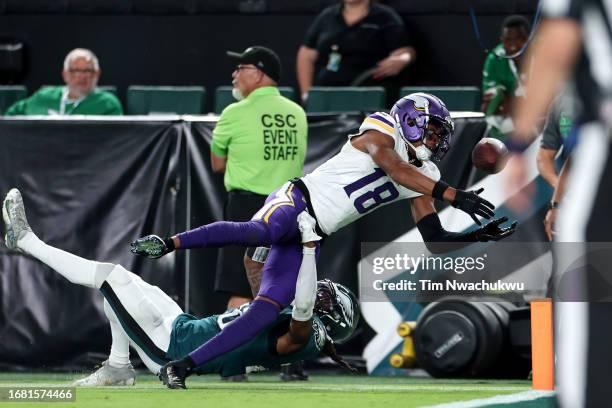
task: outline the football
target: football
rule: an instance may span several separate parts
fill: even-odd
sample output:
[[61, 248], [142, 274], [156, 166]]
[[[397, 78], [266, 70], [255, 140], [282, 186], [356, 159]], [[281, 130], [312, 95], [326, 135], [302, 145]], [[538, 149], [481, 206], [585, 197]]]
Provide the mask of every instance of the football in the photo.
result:
[[505, 166], [508, 156], [508, 149], [502, 141], [494, 138], [482, 138], [475, 146], [472, 152], [472, 162], [475, 167], [489, 174], [495, 174], [502, 170]]

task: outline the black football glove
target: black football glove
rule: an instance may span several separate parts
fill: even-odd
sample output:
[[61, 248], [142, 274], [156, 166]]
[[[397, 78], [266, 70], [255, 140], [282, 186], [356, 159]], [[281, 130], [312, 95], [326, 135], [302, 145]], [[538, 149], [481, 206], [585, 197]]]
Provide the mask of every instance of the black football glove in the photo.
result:
[[451, 205], [456, 208], [465, 212], [470, 215], [476, 224], [482, 225], [481, 221], [475, 216], [477, 215], [490, 220], [494, 215], [493, 209], [496, 207], [492, 204], [478, 195], [484, 191], [484, 187], [479, 189], [471, 191], [467, 191], [456, 189], [456, 193], [455, 198]]
[[489, 241], [498, 241], [507, 237], [513, 234], [515, 230], [517, 225], [517, 221], [512, 222], [512, 224], [508, 227], [500, 227], [501, 224], [509, 220], [506, 216], [492, 220], [485, 225], [478, 229], [472, 232], [475, 241], [480, 241], [484, 242]]
[[173, 240], [169, 237], [164, 239], [156, 235], [149, 235], [138, 239], [130, 243], [131, 247], [131, 252], [137, 255], [145, 256], [151, 259], [156, 259], [161, 257], [166, 254], [171, 252], [175, 249]]
[[182, 359], [171, 361], [162, 366], [158, 375], [158, 377], [162, 383], [171, 389], [180, 389], [178, 388], [186, 389], [185, 380], [187, 377], [193, 373], [193, 369], [195, 365], [192, 359], [188, 355]]

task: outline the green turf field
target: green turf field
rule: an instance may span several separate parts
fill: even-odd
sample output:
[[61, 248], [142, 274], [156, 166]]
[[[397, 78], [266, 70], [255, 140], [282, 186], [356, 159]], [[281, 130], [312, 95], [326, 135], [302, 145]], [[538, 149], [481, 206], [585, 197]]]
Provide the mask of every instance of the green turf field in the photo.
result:
[[[0, 402], [0, 407], [39, 407], [49, 405], [55, 408], [66, 407], [165, 407], [211, 407], [215, 408], [232, 407], [254, 408], [258, 407], [275, 408], [285, 407], [298, 408], [315, 407], [320, 408], [403, 407], [401, 408], [418, 407], [511, 394], [529, 390], [531, 384], [527, 381], [461, 380], [437, 380], [426, 378], [393, 377], [389, 378], [361, 376], [313, 374], [308, 382], [283, 383], [273, 374], [253, 374], [247, 383], [231, 383], [220, 381], [217, 376], [190, 377], [187, 382], [188, 390], [171, 390], [164, 388], [156, 378], [150, 374], [140, 373], [135, 387], [80, 388], [76, 390], [76, 402], [34, 403], [19, 402], [15, 403]], [[28, 374], [0, 373], [0, 387], [49, 386], [65, 386], [80, 376], [65, 374]]]

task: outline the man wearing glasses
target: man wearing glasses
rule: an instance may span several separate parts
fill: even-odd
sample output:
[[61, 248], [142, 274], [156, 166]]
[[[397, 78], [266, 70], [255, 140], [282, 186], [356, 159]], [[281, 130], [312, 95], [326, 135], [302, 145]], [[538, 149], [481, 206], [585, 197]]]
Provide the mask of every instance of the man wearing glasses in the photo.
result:
[[101, 73], [98, 60], [94, 53], [88, 49], [78, 48], [69, 52], [65, 59], [62, 74], [66, 86], [45, 86], [28, 98], [16, 102], [6, 110], [5, 115], [123, 115], [121, 104], [114, 94], [96, 89], [97, 83]]
[[[280, 60], [274, 51], [262, 46], [251, 46], [241, 53], [227, 52], [228, 57], [236, 65], [232, 74], [233, 96], [237, 101], [224, 109], [214, 130], [211, 148], [211, 162], [213, 171], [224, 174], [224, 183], [228, 194], [224, 209], [224, 219], [228, 221], [248, 221], [263, 206], [267, 196], [289, 179], [302, 176], [303, 166], [306, 153], [308, 127], [305, 112], [298, 104], [281, 95], [278, 88], [281, 70]], [[246, 252], [242, 246], [228, 246], [220, 250], [215, 285], [215, 290], [229, 294], [228, 308], [232, 309], [250, 301], [259, 290], [261, 272], [268, 248], [248, 248]]]

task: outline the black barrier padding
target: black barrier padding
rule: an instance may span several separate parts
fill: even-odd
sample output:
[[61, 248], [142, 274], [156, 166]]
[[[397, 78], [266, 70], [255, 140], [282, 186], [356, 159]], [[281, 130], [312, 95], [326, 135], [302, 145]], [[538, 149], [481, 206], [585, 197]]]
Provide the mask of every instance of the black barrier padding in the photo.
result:
[[[188, 135], [189, 167], [190, 179], [185, 179], [185, 187], [189, 183], [191, 193], [189, 227], [194, 228], [204, 224], [222, 220], [224, 206], [227, 195], [223, 183], [223, 174], [212, 173], [210, 159], [210, 145], [214, 123], [202, 122], [195, 122], [190, 124], [190, 131]], [[204, 248], [190, 251], [188, 263], [190, 283], [189, 300], [189, 312], [197, 316], [204, 316], [222, 312], [225, 308], [228, 298], [226, 294], [214, 292], [214, 285], [217, 263], [218, 249], [210, 248]]]
[[[176, 184], [180, 130], [181, 124], [164, 122], [141, 124], [103, 122], [15, 121], [0, 121], [0, 193], [3, 198], [10, 187], [17, 187], [22, 191], [30, 223], [34, 231], [47, 243], [85, 258], [108, 262], [119, 263], [170, 294], [176, 294], [174, 256], [155, 261], [134, 257], [129, 251], [129, 242], [137, 237], [154, 232], [163, 234], [175, 230], [175, 202], [173, 190]], [[103, 312], [102, 298], [95, 290], [72, 284], [34, 259], [9, 252], [4, 245], [0, 245], [0, 325], [2, 336], [0, 343], [0, 361], [3, 367], [63, 366], [68, 360], [81, 365], [88, 362], [90, 351], [107, 352], [110, 341], [108, 324]]]

